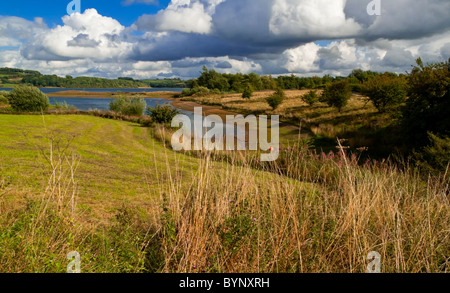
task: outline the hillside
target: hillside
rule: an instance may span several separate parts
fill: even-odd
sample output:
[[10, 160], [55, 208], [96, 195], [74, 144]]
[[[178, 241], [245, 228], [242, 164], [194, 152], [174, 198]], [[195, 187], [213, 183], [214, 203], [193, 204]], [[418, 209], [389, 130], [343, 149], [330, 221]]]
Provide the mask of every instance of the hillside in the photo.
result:
[[173, 79], [150, 79], [140, 80], [140, 82], [147, 84], [151, 87], [154, 88], [187, 88], [188, 86], [188, 81], [179, 79], [180, 78], [177, 78]]
[[91, 77], [77, 77], [73, 78], [72, 76], [60, 77], [56, 75], [44, 75], [37, 71], [25, 70], [10, 68], [0, 68], [0, 87], [13, 87], [20, 84], [24, 84], [33, 85], [39, 87], [50, 87], [73, 88], [130, 88], [149, 87], [149, 85], [136, 80], [118, 79], [111, 79]]
[[448, 268], [448, 182], [445, 177], [422, 179], [412, 170], [400, 171], [388, 163], [358, 165], [353, 157], [346, 157], [344, 153], [317, 156], [303, 148], [286, 150], [277, 164], [269, 168], [257, 164], [250, 153], [235, 153], [236, 157], [207, 153], [190, 155], [172, 152], [153, 137], [160, 137], [165, 128], [157, 127], [145, 128], [133, 123], [86, 116], [64, 115], [0, 115], [0, 248], [0, 272], [62, 272], [66, 270], [68, 252], [77, 250], [82, 256], [82, 272], [227, 272], [231, 273], [298, 272], [365, 272], [367, 265], [367, 253], [378, 251], [383, 258], [383, 272], [445, 272]]

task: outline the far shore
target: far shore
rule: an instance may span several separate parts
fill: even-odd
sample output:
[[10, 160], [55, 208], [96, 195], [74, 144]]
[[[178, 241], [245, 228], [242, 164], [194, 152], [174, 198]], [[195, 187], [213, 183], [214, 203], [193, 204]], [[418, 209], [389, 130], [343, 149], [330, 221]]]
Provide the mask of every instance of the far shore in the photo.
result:
[[121, 96], [130, 97], [155, 98], [162, 98], [169, 99], [174, 98], [175, 95], [180, 93], [168, 91], [150, 92], [93, 92], [74, 90], [69, 91], [63, 91], [48, 93], [47, 96], [52, 97], [62, 97], [85, 98], [116, 98]]

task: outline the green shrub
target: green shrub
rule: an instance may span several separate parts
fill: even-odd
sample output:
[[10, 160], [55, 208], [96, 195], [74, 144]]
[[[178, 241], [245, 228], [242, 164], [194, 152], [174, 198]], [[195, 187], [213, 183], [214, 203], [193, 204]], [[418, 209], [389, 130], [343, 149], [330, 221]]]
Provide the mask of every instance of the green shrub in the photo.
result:
[[118, 113], [120, 113], [123, 108], [124, 108], [127, 101], [126, 102], [126, 98], [120, 97], [119, 98], [115, 98], [111, 103], [110, 101], [109, 107], [111, 111]]
[[427, 172], [440, 171], [445, 172], [450, 163], [450, 137], [440, 137], [433, 134], [429, 133], [430, 144], [424, 148], [422, 152], [418, 153], [415, 153], [415, 156], [418, 161], [418, 164], [424, 168]]
[[363, 84], [355, 83], [357, 84], [352, 83], [354, 84], [350, 84], [352, 91], [353, 92], [359, 93], [362, 94], [364, 90], [364, 88]]
[[4, 93], [0, 93], [0, 104], [9, 104], [9, 101], [7, 97], [2, 94]]
[[45, 94], [41, 92], [38, 88], [30, 86], [17, 86], [9, 95], [9, 102], [13, 110], [20, 112], [32, 112], [45, 111], [50, 107], [49, 98]]
[[249, 84], [247, 84], [243, 92], [242, 97], [244, 99], [250, 99], [252, 96], [254, 91], [252, 86]]
[[428, 132], [443, 136], [450, 136], [450, 117], [449, 113], [450, 105], [450, 93], [449, 89], [450, 79], [450, 60], [447, 62], [438, 63], [425, 66], [421, 59], [417, 59], [417, 65], [408, 76], [408, 97], [406, 105], [403, 109], [402, 125], [407, 141], [412, 144], [418, 146], [423, 146], [427, 144], [428, 140]]
[[[203, 96], [207, 96], [211, 94], [211, 92], [208, 88], [201, 86], [197, 86], [191, 89], [184, 89], [180, 95], [185, 97], [188, 96], [198, 96], [202, 97]], [[221, 92], [217, 90], [213, 93], [219, 93]]]
[[147, 105], [146, 104], [145, 100], [141, 98], [128, 98], [121, 97], [114, 99], [110, 104], [110, 110], [115, 112], [118, 113], [129, 116], [142, 116], [144, 112]]
[[163, 105], [165, 106], [157, 105], [154, 107], [150, 107], [147, 109], [147, 113], [155, 122], [164, 124], [168, 124], [172, 122], [172, 120], [179, 112], [178, 110], [169, 105]]
[[323, 93], [321, 100], [327, 103], [331, 107], [336, 107], [341, 113], [342, 108], [347, 105], [352, 93], [350, 84], [345, 80], [341, 81], [330, 83], [332, 84], [327, 85]]
[[319, 98], [317, 94], [317, 91], [313, 90], [311, 90], [311, 91], [301, 97], [302, 101], [303, 101], [309, 105], [312, 106], [317, 102], [319, 101]]
[[67, 102], [65, 101], [61, 103], [57, 102], [55, 102], [55, 107], [56, 109], [67, 110], [77, 110], [77, 108], [75, 106], [67, 104]]
[[364, 94], [368, 96], [375, 106], [380, 112], [384, 112], [398, 108], [401, 104], [405, 102], [407, 94], [407, 84], [405, 78], [395, 78], [388, 76], [390, 75], [383, 75], [377, 76], [364, 84]]
[[282, 88], [280, 87], [278, 87], [275, 93], [267, 98], [266, 99], [267, 102], [272, 108], [274, 110], [280, 106], [285, 98], [285, 94]]

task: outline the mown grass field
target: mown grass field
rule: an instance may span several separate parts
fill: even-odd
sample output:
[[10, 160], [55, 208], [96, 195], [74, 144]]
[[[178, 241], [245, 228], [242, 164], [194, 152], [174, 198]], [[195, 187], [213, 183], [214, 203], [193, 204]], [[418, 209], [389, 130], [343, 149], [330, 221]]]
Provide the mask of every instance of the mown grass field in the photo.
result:
[[[157, 177], [155, 169], [174, 164], [174, 156], [168, 154], [165, 148], [151, 138], [148, 128], [143, 128], [136, 124], [87, 116], [48, 116], [32, 115], [28, 116], [6, 115], [0, 115], [0, 135], [1, 139], [0, 150], [1, 157], [0, 166], [3, 175], [10, 176], [14, 186], [24, 194], [37, 193], [45, 188], [48, 178], [47, 161], [43, 153], [48, 156], [51, 143], [62, 148], [68, 147], [67, 152], [76, 156], [79, 163], [76, 173], [78, 187], [79, 204], [94, 212], [92, 216], [102, 219], [115, 212], [114, 209], [124, 203], [131, 203], [145, 210], [150, 210], [149, 201], [160, 193], [153, 183], [157, 180], [165, 180]], [[188, 182], [196, 168], [193, 159], [183, 156], [179, 162], [186, 170], [183, 174]]]

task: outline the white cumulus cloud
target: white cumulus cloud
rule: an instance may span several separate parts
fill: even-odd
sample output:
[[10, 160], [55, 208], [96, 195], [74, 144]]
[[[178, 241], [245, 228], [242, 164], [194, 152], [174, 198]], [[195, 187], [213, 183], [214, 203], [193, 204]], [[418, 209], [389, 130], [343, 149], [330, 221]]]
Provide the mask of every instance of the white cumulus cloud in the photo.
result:
[[112, 18], [100, 15], [95, 9], [88, 9], [83, 14], [76, 13], [62, 17], [64, 25], [59, 25], [54, 28], [36, 35], [25, 45], [22, 51], [23, 55], [29, 59], [54, 60], [62, 60], [86, 58], [101, 60], [115, 59], [124, 56], [131, 49], [132, 44], [122, 40], [121, 33], [126, 29], [118, 21]]

